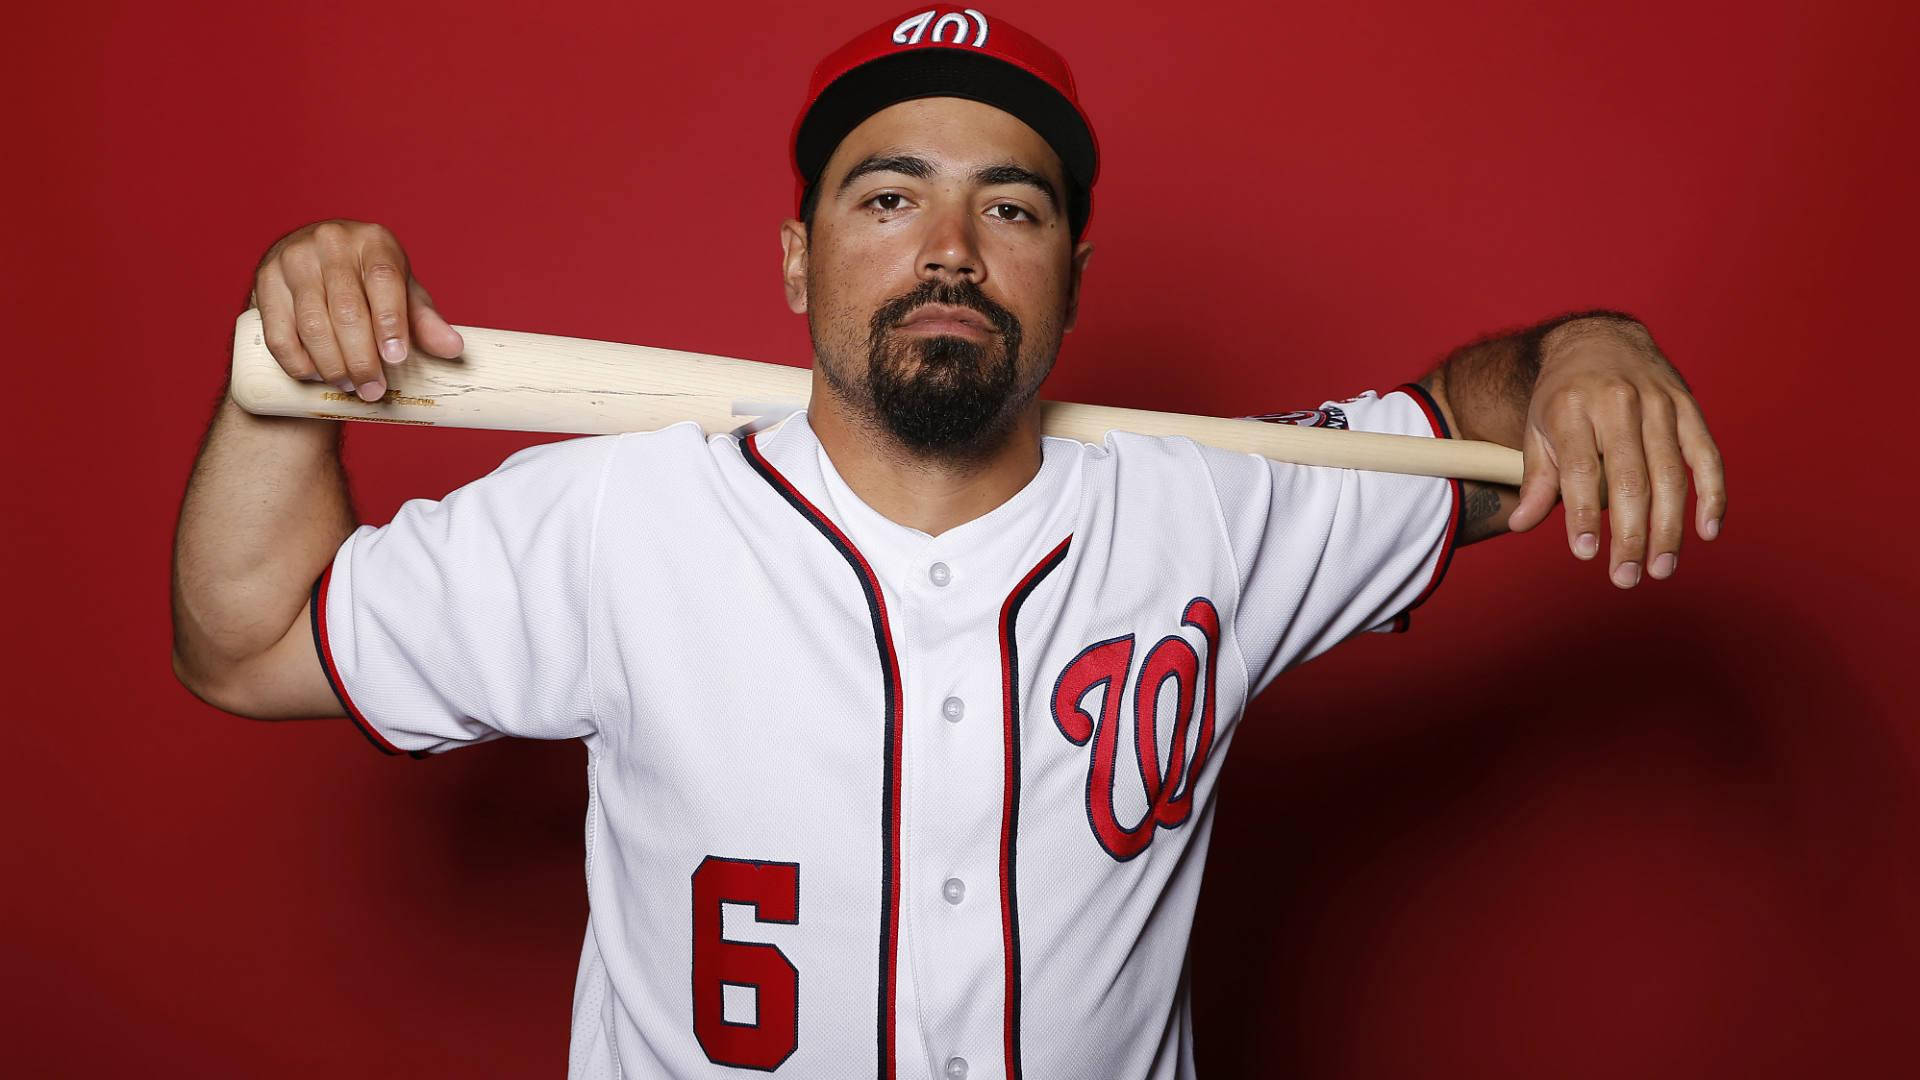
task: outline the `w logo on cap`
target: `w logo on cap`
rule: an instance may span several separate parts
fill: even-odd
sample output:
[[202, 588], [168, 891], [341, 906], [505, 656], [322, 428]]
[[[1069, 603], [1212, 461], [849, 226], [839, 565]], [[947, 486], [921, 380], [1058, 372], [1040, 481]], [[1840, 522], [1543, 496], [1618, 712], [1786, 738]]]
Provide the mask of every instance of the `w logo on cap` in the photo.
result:
[[901, 21], [892, 31], [892, 42], [902, 45], [918, 45], [931, 24], [930, 42], [941, 43], [948, 28], [953, 27], [952, 44], [969, 44], [966, 39], [970, 31], [977, 29], [970, 44], [974, 47], [984, 47], [989, 32], [988, 19], [976, 9], [963, 9], [963, 13], [948, 12], [935, 18], [938, 9], [930, 9]]
[[[1072, 75], [1061, 55], [1003, 17], [994, 20], [972, 7], [950, 7], [938, 0], [907, 0], [914, 6], [896, 10], [833, 51], [816, 65], [791, 138], [798, 217], [805, 214], [808, 195], [840, 142], [868, 117], [895, 103], [930, 97], [961, 97], [1010, 113], [1036, 131], [1059, 155], [1075, 195], [1067, 199], [1070, 227], [1076, 236], [1084, 229], [1091, 204], [1090, 190], [1098, 170], [1098, 152], [1092, 128], [1079, 104]], [[983, 3], [987, 0], [958, 0], [962, 3]]]

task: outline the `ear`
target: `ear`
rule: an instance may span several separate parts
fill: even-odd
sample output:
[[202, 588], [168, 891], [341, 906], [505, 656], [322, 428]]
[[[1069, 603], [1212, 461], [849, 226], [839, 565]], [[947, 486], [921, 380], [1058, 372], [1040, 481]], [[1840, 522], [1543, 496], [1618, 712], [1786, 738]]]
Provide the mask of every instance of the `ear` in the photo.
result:
[[782, 253], [782, 273], [786, 300], [790, 310], [796, 314], [805, 314], [808, 308], [807, 275], [809, 232], [806, 225], [797, 219], [788, 219], [782, 223], [780, 230]]
[[1068, 295], [1063, 332], [1070, 332], [1074, 327], [1077, 317], [1081, 285], [1085, 269], [1093, 250], [1091, 242], [1082, 241], [1077, 246], [1072, 257]]

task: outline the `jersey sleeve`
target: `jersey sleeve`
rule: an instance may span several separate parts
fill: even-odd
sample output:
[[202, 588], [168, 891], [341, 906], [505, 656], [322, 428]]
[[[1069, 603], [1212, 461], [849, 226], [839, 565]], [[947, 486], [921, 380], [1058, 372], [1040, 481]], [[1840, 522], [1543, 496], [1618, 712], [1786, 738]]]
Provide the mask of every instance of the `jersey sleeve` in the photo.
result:
[[507, 735], [556, 740], [590, 734], [594, 725], [588, 675], [588, 618], [598, 503], [617, 436], [602, 436], [538, 445], [517, 452], [491, 473], [437, 500], [410, 499], [385, 526], [361, 525], [346, 539], [312, 589], [313, 632], [324, 672], [347, 713], [378, 748], [419, 757]]
[[[1310, 659], [1358, 632], [1406, 630], [1409, 612], [1438, 588], [1456, 543], [1461, 492], [1459, 481], [1370, 471], [1297, 466], [1248, 455], [1214, 451], [1205, 455], [1242, 589], [1234, 624], [1249, 674], [1249, 701], [1285, 669]], [[1424, 388], [1408, 385], [1382, 395], [1371, 391], [1346, 401], [1325, 403], [1317, 410], [1248, 419], [1430, 437], [1450, 437], [1441, 414]]]

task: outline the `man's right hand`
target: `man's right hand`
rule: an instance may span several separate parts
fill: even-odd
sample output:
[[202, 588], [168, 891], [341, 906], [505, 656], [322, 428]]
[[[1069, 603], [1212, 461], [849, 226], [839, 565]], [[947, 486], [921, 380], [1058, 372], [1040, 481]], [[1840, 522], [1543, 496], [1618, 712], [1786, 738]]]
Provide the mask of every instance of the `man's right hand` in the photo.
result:
[[387, 388], [381, 360], [400, 364], [414, 347], [446, 359], [459, 355], [464, 346], [460, 336], [435, 309], [429, 293], [411, 276], [406, 253], [391, 232], [378, 224], [336, 219], [311, 224], [286, 235], [267, 250], [257, 269], [251, 305], [260, 309], [265, 345], [289, 376], [300, 380], [325, 382], [369, 402], [379, 399]]

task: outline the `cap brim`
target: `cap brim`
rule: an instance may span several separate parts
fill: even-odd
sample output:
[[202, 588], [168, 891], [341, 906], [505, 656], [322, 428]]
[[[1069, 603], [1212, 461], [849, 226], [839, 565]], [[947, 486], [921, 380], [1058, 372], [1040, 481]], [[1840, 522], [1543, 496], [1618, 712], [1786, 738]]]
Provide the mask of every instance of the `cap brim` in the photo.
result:
[[880, 58], [848, 71], [823, 90], [807, 114], [795, 137], [795, 161], [806, 184], [815, 183], [839, 143], [866, 118], [894, 103], [928, 97], [949, 96], [979, 101], [1014, 115], [1036, 131], [1058, 153], [1069, 179], [1083, 192], [1091, 188], [1098, 162], [1091, 130], [1072, 103], [1045, 81], [1008, 61], [976, 52], [939, 48], [920, 48]]

